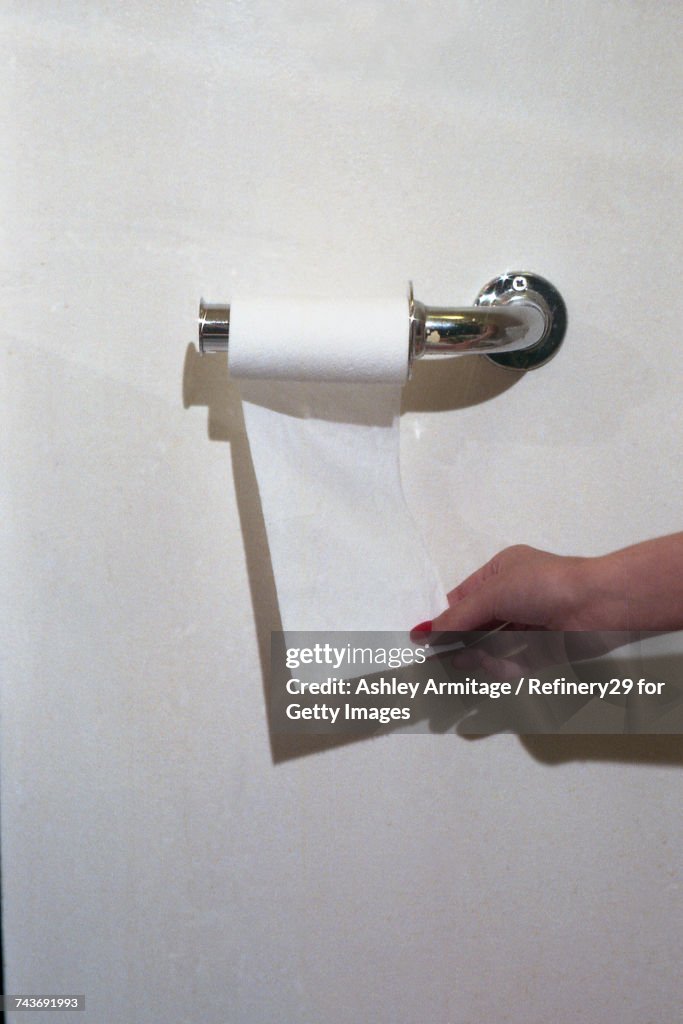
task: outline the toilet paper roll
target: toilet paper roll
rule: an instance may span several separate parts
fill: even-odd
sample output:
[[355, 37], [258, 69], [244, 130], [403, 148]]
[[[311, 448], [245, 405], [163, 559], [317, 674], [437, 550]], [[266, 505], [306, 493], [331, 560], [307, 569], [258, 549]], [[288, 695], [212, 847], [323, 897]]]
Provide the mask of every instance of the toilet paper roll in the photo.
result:
[[235, 302], [231, 307], [229, 365], [232, 376], [281, 379], [239, 380], [248, 437], [260, 492], [283, 628], [293, 630], [403, 631], [445, 607], [445, 594], [402, 494], [399, 464], [399, 418], [401, 387], [407, 368], [407, 307], [405, 299], [358, 305], [349, 313], [345, 303]]
[[256, 379], [347, 381], [402, 384], [407, 380], [409, 365], [409, 315], [407, 298], [400, 297], [373, 301], [336, 301], [296, 299], [232, 301], [230, 312], [229, 364], [232, 376]]

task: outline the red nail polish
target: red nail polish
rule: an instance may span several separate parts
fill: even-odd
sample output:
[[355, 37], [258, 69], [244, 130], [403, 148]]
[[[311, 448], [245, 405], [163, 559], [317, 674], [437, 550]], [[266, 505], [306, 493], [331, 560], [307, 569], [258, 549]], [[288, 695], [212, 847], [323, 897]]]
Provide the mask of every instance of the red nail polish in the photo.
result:
[[426, 620], [413, 628], [410, 632], [410, 640], [415, 643], [425, 642], [425, 641], [432, 631], [432, 620]]

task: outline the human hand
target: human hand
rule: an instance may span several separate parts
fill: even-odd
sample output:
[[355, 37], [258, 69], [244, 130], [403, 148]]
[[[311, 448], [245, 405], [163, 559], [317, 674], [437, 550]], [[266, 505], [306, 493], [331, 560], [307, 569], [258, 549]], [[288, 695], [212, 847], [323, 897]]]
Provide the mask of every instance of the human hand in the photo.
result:
[[[433, 621], [419, 624], [410, 635], [415, 642], [435, 644], [443, 633], [493, 629], [582, 632], [571, 645], [573, 658], [596, 656], [636, 638], [632, 631], [663, 631], [683, 628], [683, 533], [649, 541], [600, 557], [590, 558], [559, 556], [521, 544], [503, 550], [448, 594], [448, 608]], [[505, 666], [501, 646], [510, 640], [501, 633], [488, 645], [493, 659], [486, 665], [487, 650], [457, 655], [462, 668], [480, 666], [494, 670], [516, 671], [519, 659]], [[554, 652], [546, 650], [541, 661], [546, 664]]]
[[[505, 623], [511, 628], [562, 630], [600, 628], [604, 623], [595, 623], [596, 607], [599, 603], [601, 586], [597, 567], [590, 564], [599, 560], [555, 555], [526, 545], [515, 545], [500, 552], [448, 594], [448, 609], [431, 622], [422, 623], [413, 630], [413, 638], [424, 640], [425, 636], [448, 631], [491, 630]], [[604, 607], [599, 618], [606, 619]]]

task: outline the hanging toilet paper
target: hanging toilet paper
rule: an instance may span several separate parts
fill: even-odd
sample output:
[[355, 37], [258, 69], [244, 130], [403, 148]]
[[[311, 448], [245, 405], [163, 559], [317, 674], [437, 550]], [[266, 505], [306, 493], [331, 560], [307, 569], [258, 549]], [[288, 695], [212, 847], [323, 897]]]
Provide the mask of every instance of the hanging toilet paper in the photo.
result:
[[399, 420], [401, 385], [408, 373], [408, 313], [406, 299], [369, 303], [341, 303], [256, 300], [231, 304], [229, 355], [230, 375], [238, 377], [248, 436], [263, 510], [284, 630], [403, 631], [444, 608], [444, 592], [403, 496], [399, 469]]

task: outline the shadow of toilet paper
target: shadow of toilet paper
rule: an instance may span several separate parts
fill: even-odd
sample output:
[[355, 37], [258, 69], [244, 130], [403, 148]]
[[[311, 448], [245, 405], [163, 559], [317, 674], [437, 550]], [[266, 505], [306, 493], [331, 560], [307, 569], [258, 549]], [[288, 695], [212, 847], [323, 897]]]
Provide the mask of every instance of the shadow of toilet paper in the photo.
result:
[[357, 737], [297, 736], [279, 736], [272, 728], [269, 696], [271, 633], [282, 628], [267, 534], [245, 427], [240, 394], [230, 378], [225, 358], [219, 354], [202, 356], [191, 343], [186, 350], [183, 377], [183, 408], [202, 406], [208, 411], [208, 436], [211, 441], [227, 442], [230, 446], [234, 486], [243, 541], [256, 631], [263, 688], [268, 717], [270, 746], [273, 762], [277, 763], [318, 752], [353, 741]]
[[268, 670], [270, 655], [270, 631], [282, 629], [266, 531], [244, 421], [240, 396], [230, 379], [225, 358], [218, 355], [201, 356], [191, 344], [186, 351], [183, 378], [183, 404], [186, 409], [195, 406], [206, 406], [208, 411], [208, 436], [211, 441], [229, 442], [236, 499], [245, 553], [251, 598], [256, 626], [260, 663], [264, 680]]

